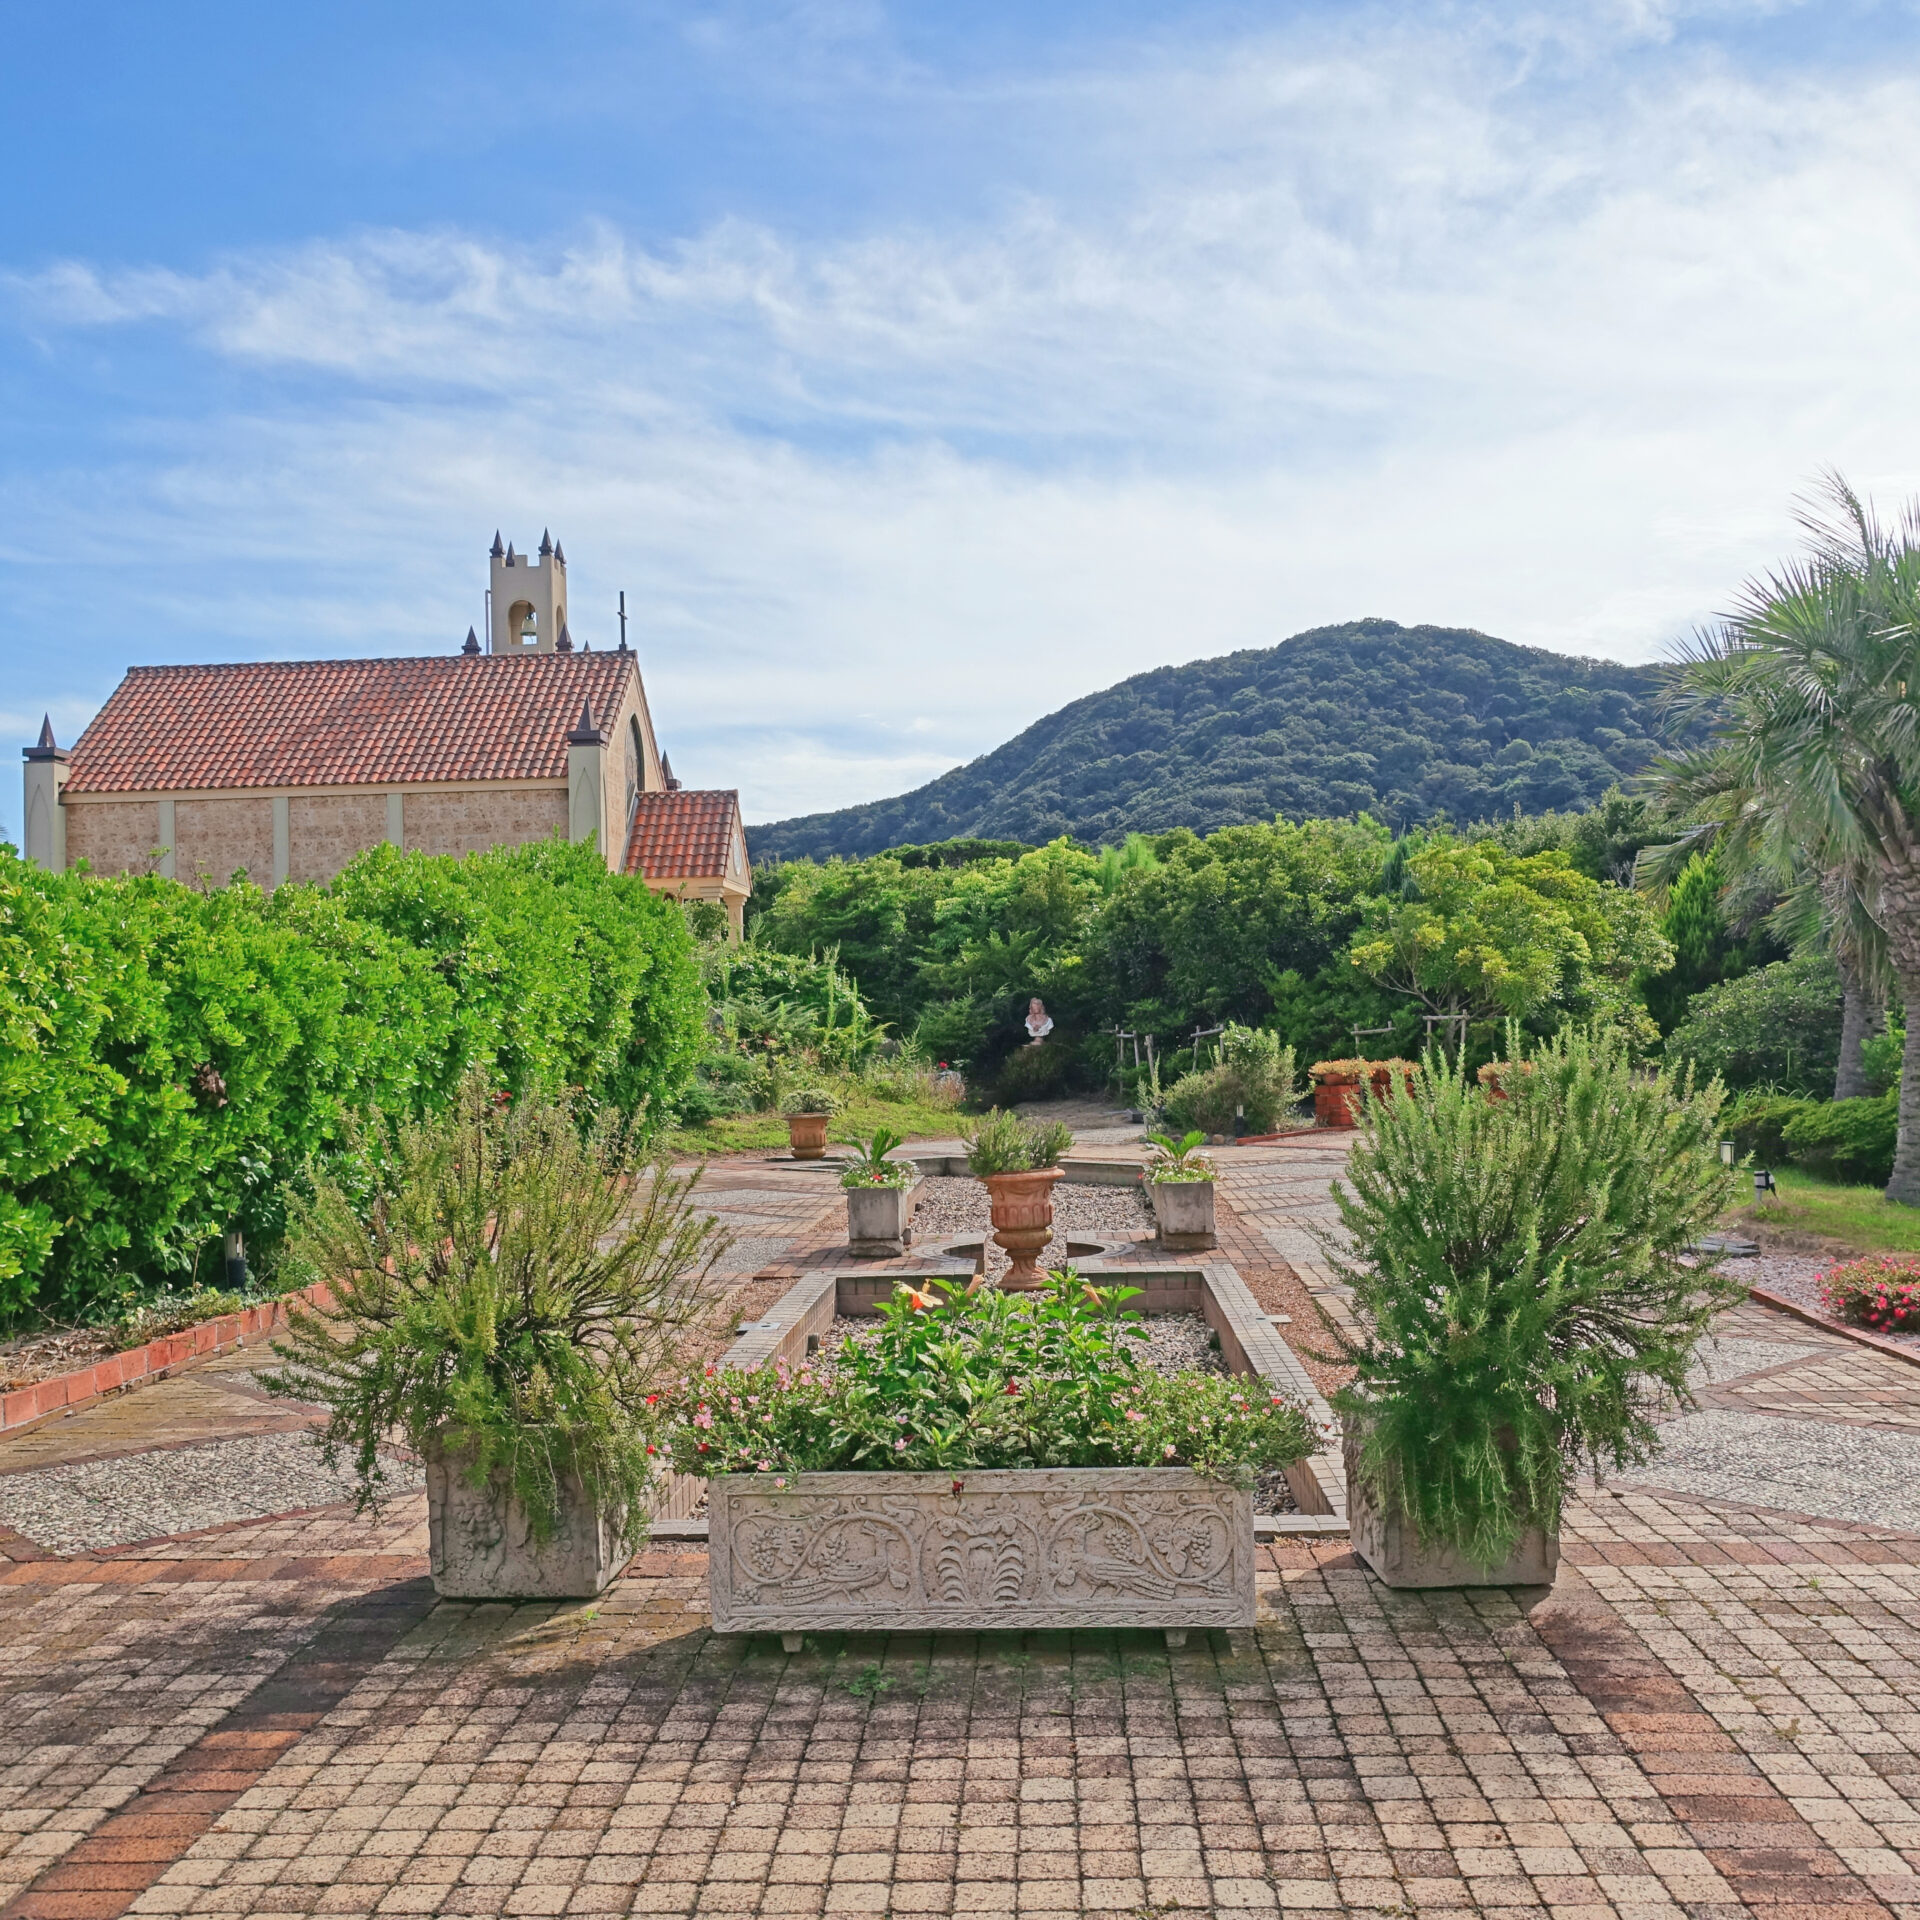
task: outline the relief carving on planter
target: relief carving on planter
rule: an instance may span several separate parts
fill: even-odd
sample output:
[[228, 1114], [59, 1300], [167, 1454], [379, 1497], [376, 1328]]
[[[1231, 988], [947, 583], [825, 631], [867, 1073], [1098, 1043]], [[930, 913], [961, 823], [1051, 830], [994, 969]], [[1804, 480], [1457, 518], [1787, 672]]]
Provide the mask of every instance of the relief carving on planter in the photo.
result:
[[1253, 1617], [1251, 1496], [1182, 1470], [1060, 1470], [965, 1473], [797, 1475], [784, 1490], [757, 1476], [713, 1483], [710, 1572], [715, 1623], [719, 1630], [885, 1626], [895, 1628], [1110, 1625], [1248, 1625]]

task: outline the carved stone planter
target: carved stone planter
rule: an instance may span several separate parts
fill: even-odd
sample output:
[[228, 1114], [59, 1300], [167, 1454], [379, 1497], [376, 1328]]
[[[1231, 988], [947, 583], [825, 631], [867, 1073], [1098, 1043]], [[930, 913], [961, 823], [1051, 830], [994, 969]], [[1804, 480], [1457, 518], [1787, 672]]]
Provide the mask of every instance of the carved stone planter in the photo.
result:
[[1387, 1586], [1398, 1589], [1535, 1586], [1552, 1586], [1557, 1571], [1560, 1538], [1537, 1527], [1525, 1531], [1510, 1558], [1496, 1567], [1480, 1567], [1449, 1546], [1420, 1543], [1416, 1530], [1396, 1508], [1383, 1501], [1378, 1488], [1361, 1473], [1358, 1460], [1364, 1436], [1349, 1422], [1343, 1439], [1352, 1547]]
[[478, 1600], [508, 1600], [593, 1597], [608, 1585], [630, 1558], [632, 1549], [614, 1534], [598, 1507], [577, 1481], [563, 1486], [560, 1522], [548, 1540], [536, 1542], [525, 1510], [493, 1487], [474, 1487], [459, 1469], [459, 1463], [436, 1450], [425, 1462], [429, 1512], [430, 1570], [436, 1592], [445, 1597]]
[[798, 1114], [786, 1116], [792, 1157], [798, 1160], [819, 1160], [824, 1158], [827, 1141], [828, 1114]]
[[909, 1187], [866, 1186], [846, 1189], [849, 1249], [857, 1257], [885, 1257], [904, 1253], [911, 1243], [913, 1215], [921, 1182], [917, 1180]]
[[783, 1489], [768, 1475], [726, 1476], [710, 1482], [709, 1580], [714, 1629], [723, 1632], [779, 1632], [795, 1647], [805, 1631], [1140, 1627], [1166, 1629], [1173, 1640], [1190, 1628], [1251, 1626], [1254, 1619], [1253, 1496], [1182, 1469], [1129, 1468], [933, 1473], [814, 1473], [791, 1476]]
[[995, 1242], [1009, 1254], [1012, 1264], [999, 1283], [1006, 1290], [1033, 1290], [1044, 1284], [1035, 1260], [1052, 1238], [1052, 1188], [1062, 1176], [1057, 1167], [1032, 1171], [985, 1176]]
[[1161, 1245], [1172, 1251], [1194, 1251], [1214, 1248], [1218, 1244], [1215, 1228], [1215, 1183], [1211, 1181], [1158, 1182], [1148, 1183]]

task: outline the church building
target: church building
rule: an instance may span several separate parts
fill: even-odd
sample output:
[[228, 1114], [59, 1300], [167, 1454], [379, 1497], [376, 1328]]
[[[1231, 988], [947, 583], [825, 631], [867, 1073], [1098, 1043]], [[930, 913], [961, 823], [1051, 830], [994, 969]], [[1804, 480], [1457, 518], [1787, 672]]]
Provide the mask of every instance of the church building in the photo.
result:
[[202, 884], [223, 884], [238, 870], [266, 889], [286, 880], [326, 883], [361, 850], [378, 843], [453, 855], [561, 835], [577, 843], [593, 838], [611, 868], [636, 875], [657, 892], [721, 903], [738, 938], [751, 883], [737, 791], [682, 789], [657, 741], [636, 656], [626, 648], [576, 648], [568, 625], [565, 552], [545, 536], [536, 558], [519, 555], [494, 538], [487, 645], [472, 631], [452, 655], [132, 668], [71, 750], [57, 746], [49, 723], [24, 758], [24, 853], [54, 871], [83, 860], [95, 874], [148, 870]]

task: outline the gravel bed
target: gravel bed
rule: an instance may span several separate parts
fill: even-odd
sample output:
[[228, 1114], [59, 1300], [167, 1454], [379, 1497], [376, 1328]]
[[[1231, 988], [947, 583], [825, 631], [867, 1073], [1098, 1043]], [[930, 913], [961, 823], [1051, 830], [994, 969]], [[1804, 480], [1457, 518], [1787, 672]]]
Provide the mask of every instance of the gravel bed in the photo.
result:
[[[51, 1552], [70, 1553], [102, 1550], [234, 1522], [336, 1504], [353, 1497], [353, 1482], [346, 1470], [328, 1470], [308, 1432], [284, 1432], [0, 1475], [0, 1522]], [[425, 1484], [418, 1466], [388, 1458], [388, 1489], [395, 1494], [413, 1492]]]
[[1672, 1419], [1661, 1428], [1662, 1452], [1655, 1461], [1632, 1472], [1608, 1476], [1608, 1482], [1870, 1525], [1920, 1531], [1920, 1436], [1735, 1410], [1711, 1409]]
[[0, 1345], [0, 1394], [72, 1372], [106, 1358], [119, 1350], [119, 1343], [103, 1328], [71, 1328], [48, 1330]]
[[[1746, 1285], [1759, 1285], [1806, 1310], [1832, 1321], [1815, 1281], [1838, 1262], [1837, 1257], [1782, 1253], [1763, 1253], [1756, 1257], [1728, 1259], [1717, 1262], [1719, 1272]], [[1885, 1333], [1870, 1330], [1906, 1349], [1920, 1355], [1920, 1333]]]
[[[915, 1211], [914, 1250], [928, 1252], [942, 1243], [979, 1236], [985, 1240], [989, 1275], [997, 1276], [1011, 1265], [1005, 1253], [992, 1242], [989, 1200], [984, 1184], [970, 1177], [929, 1176], [922, 1181]], [[1137, 1185], [1109, 1186], [1062, 1181], [1054, 1186], [1054, 1245], [1068, 1239], [1122, 1238], [1153, 1225], [1151, 1204]]]

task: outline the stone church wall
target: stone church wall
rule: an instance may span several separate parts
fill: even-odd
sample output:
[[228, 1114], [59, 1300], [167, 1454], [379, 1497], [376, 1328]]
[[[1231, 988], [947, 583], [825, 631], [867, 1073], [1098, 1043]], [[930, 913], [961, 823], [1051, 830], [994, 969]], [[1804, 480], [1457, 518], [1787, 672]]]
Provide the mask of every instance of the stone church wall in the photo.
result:
[[86, 860], [94, 873], [103, 875], [148, 870], [159, 841], [159, 809], [156, 801], [69, 800], [65, 803], [68, 864]]
[[404, 844], [408, 849], [430, 854], [462, 855], [500, 845], [515, 845], [544, 839], [557, 832], [564, 840], [568, 829], [568, 795], [565, 787], [538, 788], [528, 787], [445, 793], [408, 792], [404, 802]]
[[267, 795], [225, 799], [181, 799], [175, 804], [175, 878], [195, 884], [226, 885], [240, 868], [256, 886], [269, 889], [273, 883], [273, 802]]
[[365, 794], [310, 796], [294, 795], [289, 802], [289, 879], [325, 885], [358, 853], [386, 839], [387, 803], [384, 791]]

